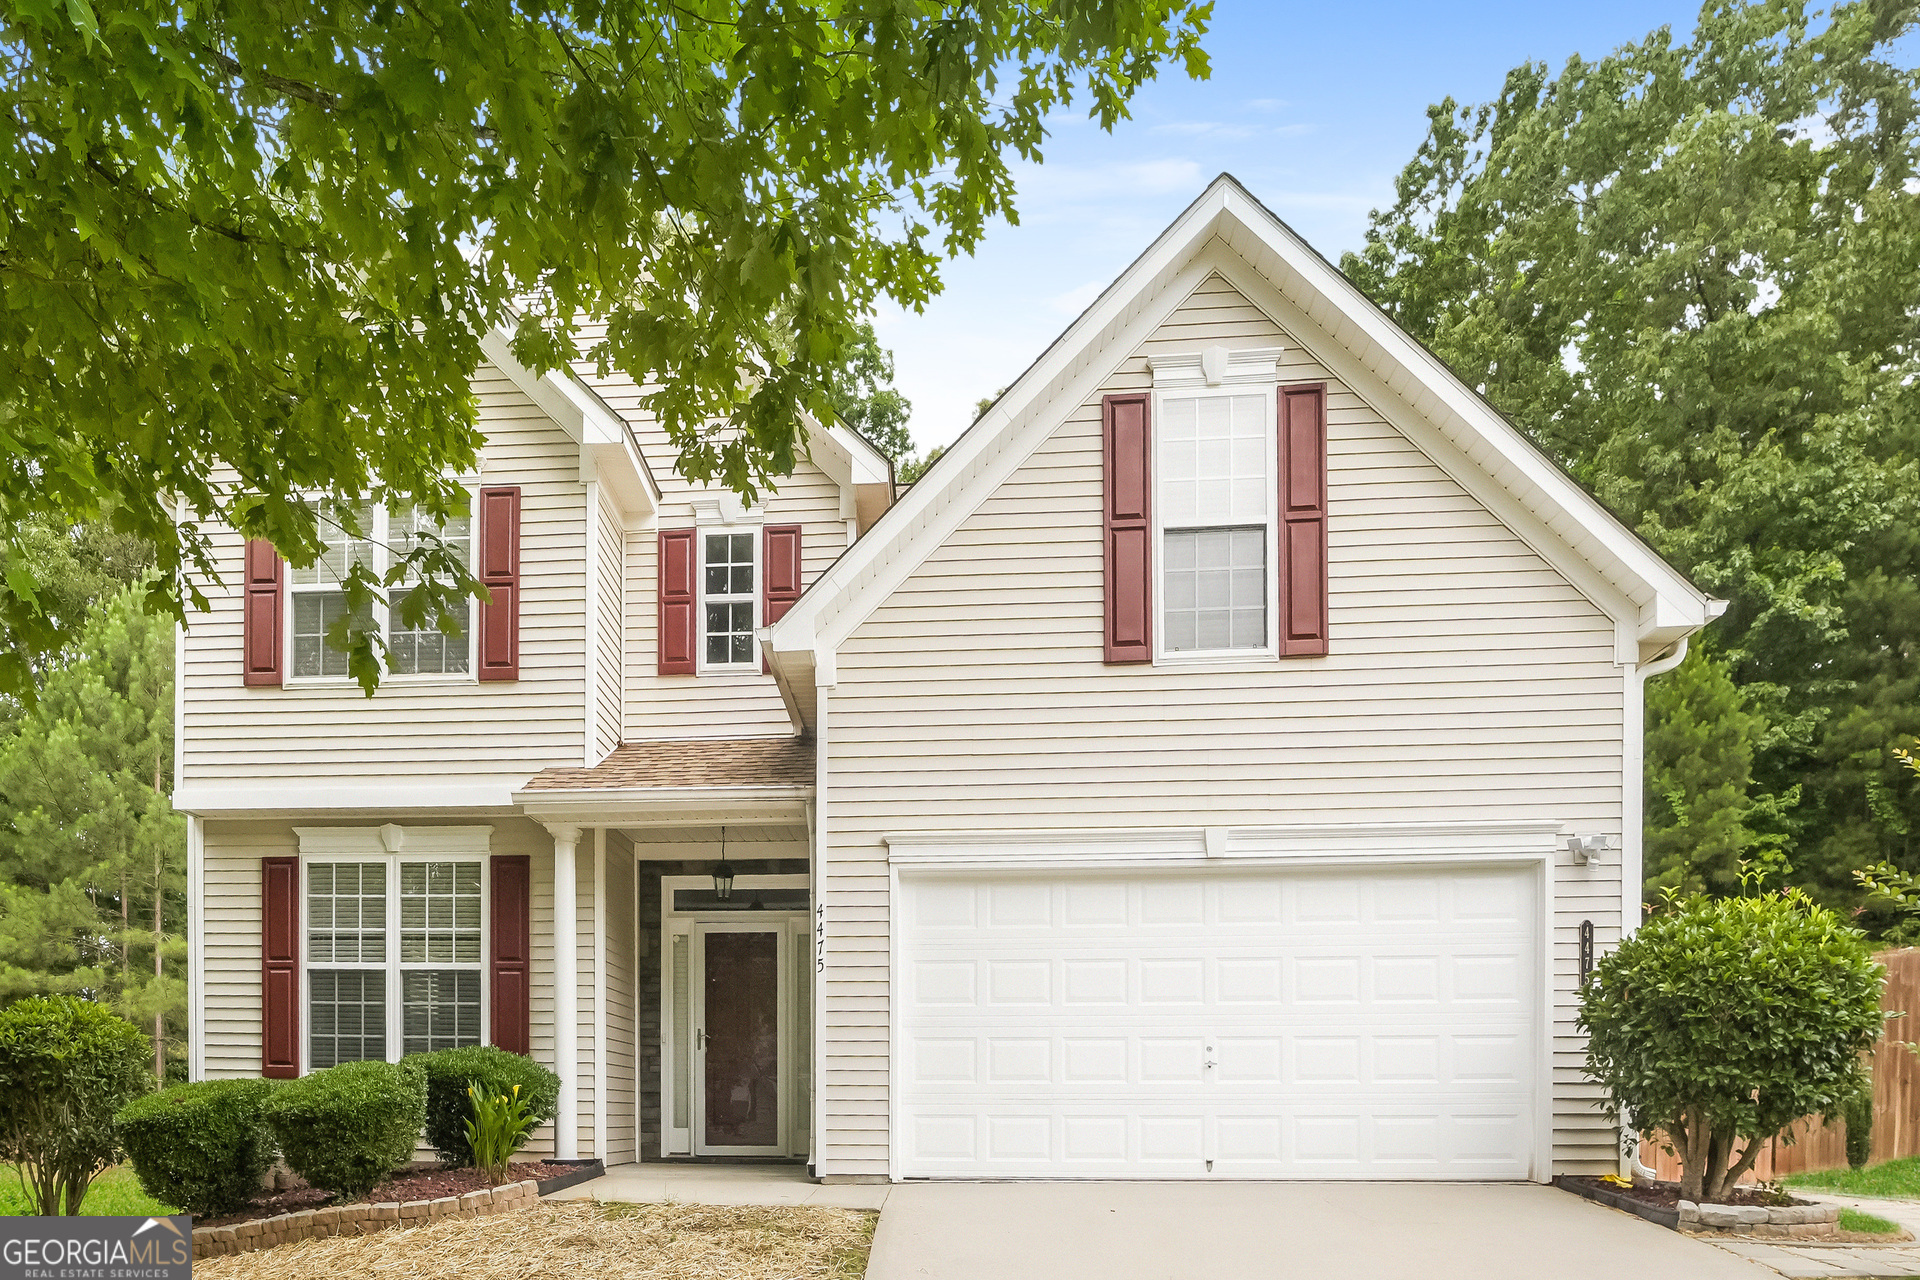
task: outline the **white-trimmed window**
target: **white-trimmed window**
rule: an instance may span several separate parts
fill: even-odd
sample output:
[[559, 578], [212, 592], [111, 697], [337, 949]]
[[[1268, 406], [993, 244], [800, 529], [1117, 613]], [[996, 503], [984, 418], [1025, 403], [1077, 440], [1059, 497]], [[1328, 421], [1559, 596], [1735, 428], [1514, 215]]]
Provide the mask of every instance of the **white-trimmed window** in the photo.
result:
[[[360, 505], [353, 523], [367, 534], [358, 538], [347, 532], [345, 514], [328, 501], [316, 505], [324, 554], [313, 566], [288, 572], [287, 672], [292, 680], [334, 680], [348, 677], [348, 654], [325, 643], [329, 629], [349, 612], [342, 581], [353, 564], [365, 563], [379, 578], [393, 561], [418, 547], [422, 533], [438, 532], [466, 565], [472, 564], [473, 521], [459, 516], [438, 527], [412, 505], [389, 510]], [[381, 626], [387, 643], [386, 673], [397, 677], [470, 677], [474, 669], [474, 629], [471, 625], [472, 599], [463, 597], [452, 605], [459, 635], [446, 635], [429, 619], [416, 631], [401, 622], [401, 604], [408, 587], [394, 588], [392, 607], [375, 605], [365, 624]]]
[[1276, 653], [1273, 602], [1277, 595], [1275, 398], [1272, 387], [1228, 386], [1158, 391], [1153, 421], [1158, 614], [1156, 644], [1161, 658], [1245, 657]]
[[315, 1071], [350, 1060], [393, 1060], [410, 1053], [485, 1043], [486, 876], [484, 856], [327, 854], [302, 860], [307, 1068]]
[[718, 530], [700, 529], [701, 634], [700, 669], [703, 673], [743, 671], [758, 672], [759, 664], [755, 635], [759, 611], [759, 561], [760, 529], [735, 527]]

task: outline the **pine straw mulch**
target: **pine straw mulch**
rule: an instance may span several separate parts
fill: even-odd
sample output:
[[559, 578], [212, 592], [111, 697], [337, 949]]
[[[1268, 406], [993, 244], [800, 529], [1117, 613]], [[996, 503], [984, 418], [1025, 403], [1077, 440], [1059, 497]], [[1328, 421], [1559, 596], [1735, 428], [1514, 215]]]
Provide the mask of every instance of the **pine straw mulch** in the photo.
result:
[[430, 1225], [360, 1237], [316, 1238], [250, 1253], [203, 1259], [193, 1265], [197, 1280], [424, 1280], [429, 1277], [459, 1277], [463, 1280], [532, 1280], [536, 1277], [567, 1277], [571, 1280], [862, 1280], [877, 1214], [820, 1207], [707, 1206], [676, 1204], [601, 1205], [591, 1201], [566, 1201], [475, 1219], [442, 1219]]

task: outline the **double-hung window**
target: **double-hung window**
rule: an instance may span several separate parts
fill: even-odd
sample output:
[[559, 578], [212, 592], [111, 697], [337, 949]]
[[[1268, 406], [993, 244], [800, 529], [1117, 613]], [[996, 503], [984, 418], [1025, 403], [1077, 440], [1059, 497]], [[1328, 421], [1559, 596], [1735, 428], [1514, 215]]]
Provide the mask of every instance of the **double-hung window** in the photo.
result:
[[[378, 579], [392, 563], [421, 545], [422, 535], [438, 535], [466, 565], [471, 565], [473, 528], [469, 517], [457, 517], [440, 526], [412, 505], [390, 510], [363, 504], [350, 510], [322, 501], [315, 507], [325, 552], [313, 566], [289, 572], [288, 670], [294, 679], [345, 679], [348, 675], [348, 654], [327, 644], [328, 632], [349, 613], [343, 580], [353, 564], [366, 564]], [[391, 605], [376, 605], [358, 621], [361, 628], [381, 627], [387, 646], [387, 673], [396, 676], [465, 676], [473, 671], [472, 600], [463, 596], [451, 607], [458, 634], [447, 635], [430, 618], [411, 629], [402, 619], [402, 605], [412, 586], [405, 582], [391, 589]]]
[[700, 533], [701, 549], [701, 672], [759, 671], [755, 637], [758, 611], [758, 565], [759, 530]]
[[1275, 541], [1275, 403], [1272, 391], [1231, 388], [1160, 392], [1155, 417], [1155, 524], [1157, 533], [1159, 608], [1158, 646], [1162, 657], [1249, 656], [1274, 653]]
[[483, 1044], [485, 925], [483, 858], [455, 857], [412, 858], [392, 855], [307, 860], [304, 866], [308, 1066], [312, 1070], [356, 1060], [397, 1060], [403, 1054]]

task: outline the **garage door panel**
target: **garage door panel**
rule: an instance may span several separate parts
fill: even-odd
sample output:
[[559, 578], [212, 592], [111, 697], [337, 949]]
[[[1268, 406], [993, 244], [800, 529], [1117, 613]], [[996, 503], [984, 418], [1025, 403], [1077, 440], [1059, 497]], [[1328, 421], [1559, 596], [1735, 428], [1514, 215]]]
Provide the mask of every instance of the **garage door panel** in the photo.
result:
[[1527, 871], [1422, 871], [909, 878], [901, 884], [900, 1170], [907, 1176], [1527, 1177], [1531, 1151], [1537, 956], [1530, 875]]
[[1205, 1112], [1195, 1109], [1146, 1115], [1072, 1099], [990, 1111], [952, 1111], [917, 1115], [907, 1130], [914, 1157], [922, 1163], [965, 1162], [973, 1176], [1126, 1176], [1211, 1176], [1350, 1178], [1517, 1178], [1513, 1146], [1526, 1136], [1527, 1118], [1515, 1112], [1380, 1107], [1364, 1099], [1351, 1099], [1349, 1108], [1315, 1109], [1311, 1114], [1245, 1109]]

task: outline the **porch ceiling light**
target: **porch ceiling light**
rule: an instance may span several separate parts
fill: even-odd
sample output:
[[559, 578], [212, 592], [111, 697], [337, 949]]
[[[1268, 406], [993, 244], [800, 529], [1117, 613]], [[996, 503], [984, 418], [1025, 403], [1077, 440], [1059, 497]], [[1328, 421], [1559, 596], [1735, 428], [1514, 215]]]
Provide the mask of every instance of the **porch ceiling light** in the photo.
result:
[[721, 829], [720, 860], [714, 867], [712, 874], [716, 898], [723, 901], [730, 899], [735, 873], [733, 866], [726, 860], [725, 847], [725, 826]]

